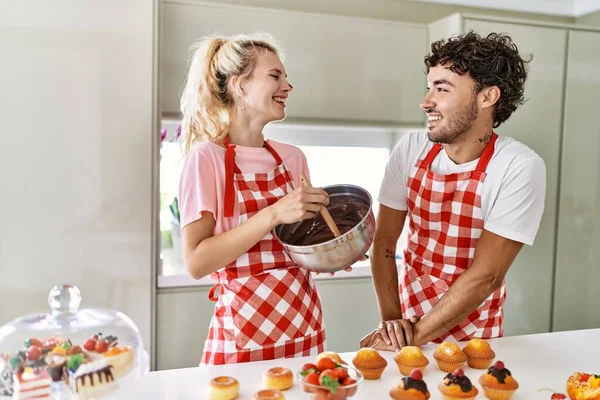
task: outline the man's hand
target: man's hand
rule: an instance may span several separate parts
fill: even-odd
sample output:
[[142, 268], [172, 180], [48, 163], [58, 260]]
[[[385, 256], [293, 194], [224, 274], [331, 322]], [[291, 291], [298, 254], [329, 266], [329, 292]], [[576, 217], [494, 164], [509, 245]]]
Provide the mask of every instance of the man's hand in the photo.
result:
[[359, 344], [359, 348], [372, 348], [381, 351], [388, 351], [393, 352], [394, 350], [393, 346], [388, 346], [383, 340], [377, 329], [375, 329], [364, 337], [361, 340]]
[[413, 325], [419, 321], [419, 317], [413, 316], [409, 319], [399, 319], [386, 321], [382, 321], [377, 329], [377, 332], [381, 337], [386, 345], [391, 346], [395, 351], [399, 351], [402, 347], [414, 345]]

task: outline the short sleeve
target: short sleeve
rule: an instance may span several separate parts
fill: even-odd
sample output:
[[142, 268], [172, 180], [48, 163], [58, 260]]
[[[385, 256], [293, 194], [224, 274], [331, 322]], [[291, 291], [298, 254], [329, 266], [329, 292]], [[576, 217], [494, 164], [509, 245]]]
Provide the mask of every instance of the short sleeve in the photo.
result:
[[380, 188], [378, 198], [379, 203], [393, 209], [404, 211], [408, 209], [407, 198], [407, 182], [406, 173], [403, 162], [408, 156], [407, 150], [409, 137], [405, 135], [398, 143], [393, 150], [386, 166], [384, 176]]
[[217, 205], [217, 191], [216, 184], [215, 163], [211, 153], [207, 148], [193, 148], [185, 158], [179, 184], [179, 204], [180, 210], [181, 228], [201, 218], [203, 211], [209, 211], [216, 217]]
[[539, 228], [545, 205], [546, 181], [546, 169], [543, 160], [537, 156], [517, 166], [508, 173], [500, 189], [498, 196], [491, 209], [489, 215], [484, 224], [484, 229], [509, 239], [532, 246]]
[[[301, 172], [304, 173], [309, 180], [310, 182], [311, 177], [309, 172], [308, 163], [305, 155], [299, 148], [300, 158]], [[299, 175], [295, 183], [295, 187], [298, 187], [302, 184], [300, 180]]]

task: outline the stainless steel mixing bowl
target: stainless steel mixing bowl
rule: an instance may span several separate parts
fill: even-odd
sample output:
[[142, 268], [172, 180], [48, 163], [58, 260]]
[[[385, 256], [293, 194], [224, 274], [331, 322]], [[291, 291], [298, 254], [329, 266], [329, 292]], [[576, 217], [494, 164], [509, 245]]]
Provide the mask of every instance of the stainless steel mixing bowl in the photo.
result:
[[365, 255], [373, 241], [375, 230], [375, 220], [372, 208], [372, 199], [367, 190], [357, 186], [344, 184], [324, 187], [323, 189], [332, 197], [341, 195], [353, 197], [369, 207], [366, 215], [355, 227], [338, 237], [322, 243], [304, 246], [292, 245], [282, 240], [302, 222], [278, 225], [274, 230], [274, 236], [283, 246], [288, 255], [298, 266], [313, 272], [335, 272], [350, 266]]

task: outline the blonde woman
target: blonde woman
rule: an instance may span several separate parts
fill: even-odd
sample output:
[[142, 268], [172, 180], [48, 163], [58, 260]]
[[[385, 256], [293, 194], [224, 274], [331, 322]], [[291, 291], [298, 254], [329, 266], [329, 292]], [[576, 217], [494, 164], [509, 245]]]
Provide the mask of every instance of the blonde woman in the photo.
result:
[[208, 275], [218, 282], [208, 295], [216, 304], [200, 364], [224, 364], [289, 357], [313, 355], [324, 350], [325, 335], [320, 301], [316, 286], [309, 272], [296, 267], [270, 232], [275, 226], [313, 217], [330, 200], [323, 189], [301, 187], [300, 173], [308, 174], [306, 158], [298, 147], [263, 139], [263, 128], [270, 122], [284, 119], [286, 102], [292, 90], [276, 44], [268, 35], [241, 35], [232, 37], [211, 37], [203, 39], [196, 48], [181, 99], [182, 123], [182, 138], [185, 144], [186, 156], [179, 188], [184, 262], [190, 275], [197, 279]]

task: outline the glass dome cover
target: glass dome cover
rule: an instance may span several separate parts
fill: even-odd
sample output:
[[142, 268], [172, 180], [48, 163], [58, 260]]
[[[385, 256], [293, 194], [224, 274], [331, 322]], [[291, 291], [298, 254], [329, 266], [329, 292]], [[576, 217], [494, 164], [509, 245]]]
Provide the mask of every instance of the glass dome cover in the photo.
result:
[[26, 315], [0, 327], [0, 398], [12, 395], [14, 399], [35, 397], [59, 399], [100, 398], [122, 389], [149, 370], [148, 356], [138, 329], [134, 322], [121, 312], [106, 308], [80, 309], [81, 295], [77, 287], [69, 285], [53, 287], [48, 297], [50, 312]]

